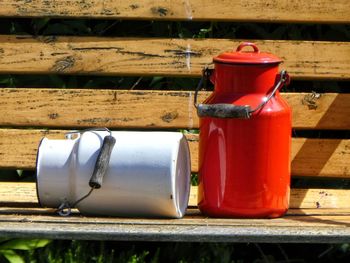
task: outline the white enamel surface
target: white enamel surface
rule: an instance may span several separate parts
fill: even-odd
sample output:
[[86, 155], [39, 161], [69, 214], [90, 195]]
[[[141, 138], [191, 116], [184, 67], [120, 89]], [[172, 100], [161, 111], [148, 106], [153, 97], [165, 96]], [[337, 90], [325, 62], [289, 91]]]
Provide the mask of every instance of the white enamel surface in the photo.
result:
[[[190, 186], [190, 162], [189, 151], [186, 139], [181, 133], [171, 132], [112, 132], [117, 141], [112, 152], [108, 171], [101, 188], [94, 190], [90, 196], [77, 205], [78, 209], [84, 214], [123, 216], [142, 216], [173, 217], [178, 218], [184, 215], [188, 201]], [[39, 149], [38, 168], [38, 190], [41, 203], [46, 206], [57, 207], [62, 199], [67, 199], [72, 203], [87, 193], [91, 189], [88, 185], [104, 136], [109, 134], [106, 132], [85, 132], [80, 138], [73, 140], [44, 140]], [[46, 147], [52, 149], [53, 145], [49, 146], [48, 142], [57, 142], [56, 158]], [[59, 191], [55, 191], [47, 197], [48, 189], [59, 187]], [[56, 163], [55, 159], [57, 160], [66, 159]], [[49, 153], [50, 157], [42, 157]], [[68, 192], [62, 188], [69, 189]], [[66, 153], [70, 150], [71, 154]]]
[[41, 189], [38, 192], [38, 197], [41, 205], [48, 207], [57, 207], [64, 201], [70, 201], [70, 186], [72, 162], [74, 153], [75, 140], [51, 140], [44, 138], [41, 142], [38, 152], [37, 161], [37, 189]]

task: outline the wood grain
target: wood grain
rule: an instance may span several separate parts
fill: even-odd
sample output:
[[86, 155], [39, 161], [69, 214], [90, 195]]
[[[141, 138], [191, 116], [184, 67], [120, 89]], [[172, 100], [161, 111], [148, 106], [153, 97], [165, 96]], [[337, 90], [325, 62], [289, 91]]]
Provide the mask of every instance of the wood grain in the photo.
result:
[[206, 0], [202, 1], [198, 0], [185, 1], [137, 0], [118, 1], [110, 0], [62, 0], [58, 1], [30, 0], [0, 0], [0, 16], [31, 17], [101, 18], [126, 19], [175, 20], [203, 20], [226, 21], [247, 21], [270, 22], [293, 22], [334, 23], [345, 23], [350, 21], [348, 10], [350, 10], [349, 0], [340, 0], [330, 1], [326, 0], [310, 1], [294, 1], [282, 0], [272, 3], [260, 0], [255, 0], [227, 1], [223, 0], [215, 1]]
[[[291, 171], [293, 176], [346, 178], [350, 178], [350, 140], [342, 139], [316, 139], [294, 138], [292, 141]], [[59, 130], [36, 130], [4, 129], [0, 129], [0, 167], [9, 169], [13, 168], [18, 169], [34, 169], [36, 165], [36, 155], [40, 140], [45, 136], [52, 139], [64, 139], [63, 135], [65, 131]], [[198, 135], [186, 135], [190, 145], [192, 172], [198, 172]]]
[[[350, 208], [350, 204], [348, 201], [350, 197], [350, 190], [332, 189], [300, 189], [292, 188], [290, 196], [290, 208], [311, 209], [319, 209], [323, 208], [327, 209], [332, 208], [342, 209], [346, 209]], [[197, 206], [197, 187], [192, 186], [190, 194], [189, 206]]]
[[[284, 217], [275, 219], [235, 219], [209, 218], [204, 216], [196, 209], [189, 208], [184, 219], [156, 219], [134, 218], [88, 217], [82, 216], [74, 209], [71, 217], [59, 217], [53, 208], [38, 208], [36, 196], [35, 183], [8, 183], [0, 182], [0, 233], [1, 237], [18, 238], [42, 238], [65, 239], [112, 240], [155, 241], [201, 241], [212, 242], [216, 241], [237, 242], [314, 242], [318, 243], [327, 242], [350, 242], [350, 206], [348, 201], [350, 196], [350, 190], [302, 189], [292, 189], [291, 198], [291, 208]], [[192, 187], [190, 205], [196, 205], [196, 187]], [[295, 210], [294, 206], [303, 208]]]
[[[319, 227], [343, 225], [349, 225], [350, 221], [350, 215], [343, 212], [342, 214], [337, 213], [338, 209], [319, 209], [317, 213], [303, 214], [306, 209], [293, 209], [282, 218], [270, 219], [271, 220], [257, 219], [245, 219], [233, 218], [229, 219], [225, 218], [209, 218], [202, 215], [198, 209], [189, 209], [187, 215], [181, 220], [165, 219], [137, 218], [99, 217], [95, 217], [91, 216], [87, 217], [81, 216], [77, 210], [74, 211], [71, 217], [58, 217], [53, 209], [21, 208], [9, 208], [3, 207], [0, 212], [0, 220], [5, 220], [9, 222], [18, 222], [20, 218], [16, 215], [10, 215], [11, 211], [15, 212], [20, 211], [21, 216], [25, 216], [26, 220], [32, 223], [58, 223], [62, 224], [66, 223], [81, 224], [104, 224], [108, 225], [115, 224], [131, 224], [140, 226], [145, 225], [161, 225], [165, 226], [169, 225], [186, 226], [196, 225], [219, 226], [228, 227], [247, 226], [251, 225], [258, 226], [272, 227], [276, 226], [285, 227], [296, 227], [296, 221], [300, 221], [297, 224], [309, 227]], [[344, 210], [348, 212], [349, 214], [349, 210]]]
[[[241, 41], [237, 40], [217, 39], [167, 39], [80, 37], [43, 37], [21, 36], [11, 36], [1, 35], [0, 40], [0, 73], [34, 73], [47, 74], [51, 73], [68, 74], [119, 75], [174, 76], [200, 76], [204, 66], [212, 61], [213, 57], [223, 52], [235, 49]], [[350, 42], [279, 41], [257, 40], [256, 43], [261, 51], [273, 53], [285, 61], [281, 68], [287, 69], [293, 79], [350, 79]]]
[[[66, 218], [58, 217], [52, 217], [57, 215], [57, 210], [54, 208], [43, 208], [37, 203], [5, 202], [7, 203], [1, 203], [0, 212], [0, 219], [6, 217], [6, 221], [17, 221], [16, 217], [11, 218], [12, 215], [31, 216], [40, 215], [40, 218], [34, 219], [37, 221], [46, 221], [51, 220], [51, 222], [73, 222], [78, 223], [78, 222], [107, 224], [125, 222], [125, 218], [120, 217], [84, 216], [76, 209], [72, 208], [71, 213], [71, 217]], [[285, 215], [282, 218], [288, 219], [309, 216], [309, 219], [305, 217], [304, 221], [312, 221], [314, 217], [321, 218], [336, 218], [344, 222], [349, 222], [350, 209], [346, 208], [289, 208]], [[142, 224], [151, 222], [154, 224], [167, 224], [168, 222], [180, 225], [192, 224], [194, 219], [206, 219], [211, 221], [210, 224], [224, 223], [229, 225], [231, 220], [232, 224], [237, 224], [237, 219], [217, 218], [210, 218], [202, 214], [196, 206], [189, 206], [186, 211], [185, 215], [181, 221], [171, 219], [169, 220], [165, 219], [145, 218], [127, 218], [128, 223], [137, 224]], [[250, 219], [258, 224], [263, 223], [267, 223], [259, 219], [256, 220]], [[249, 224], [247, 220], [243, 220], [241, 224]], [[274, 219], [270, 221], [276, 221], [279, 219]]]
[[[296, 189], [291, 189], [290, 204], [290, 209], [318, 209], [310, 212], [306, 211], [297, 213], [295, 212], [290, 212], [291, 215], [300, 215], [307, 214], [315, 216], [317, 215], [326, 215], [329, 209], [342, 209], [340, 215], [349, 216], [348, 220], [350, 224], [350, 204], [348, 201], [350, 198], [350, 190], [334, 189]], [[28, 207], [30, 213], [33, 213], [32, 208], [38, 208], [39, 206], [36, 191], [35, 183], [19, 182], [0, 182], [0, 203], [4, 207], [0, 209], [0, 214], [9, 211], [14, 212], [16, 208], [10, 208], [16, 204], [17, 207]], [[191, 207], [197, 207], [197, 187], [193, 186], [192, 185], [190, 194], [189, 205]], [[189, 217], [192, 213], [187, 213]], [[325, 212], [321, 211], [325, 208]], [[49, 213], [53, 211], [48, 210]], [[344, 209], [349, 209], [345, 211], [345, 213]]]
[[204, 224], [184, 226], [180, 225], [156, 225], [148, 224], [138, 225], [128, 224], [127, 219], [124, 223], [116, 224], [85, 224], [81, 223], [73, 224], [69, 222], [62, 223], [40, 222], [38, 223], [26, 222], [27, 217], [19, 216], [17, 222], [9, 222], [4, 219], [0, 224], [0, 235], [5, 238], [36, 238], [82, 240], [105, 240], [132, 241], [152, 241], [159, 242], [163, 241], [172, 242], [231, 242], [293, 243], [349, 243], [350, 239], [350, 231], [346, 224], [332, 220], [332, 224], [325, 222], [323, 227], [311, 224], [307, 226], [303, 225], [296, 221], [294, 226], [278, 226], [272, 227], [249, 225], [251, 226], [208, 226]]
[[[48, 221], [40, 222], [36, 222], [26, 216], [19, 215], [15, 222], [2, 218], [0, 222], [0, 235], [4, 238], [36, 238], [59, 239], [88, 240], [107, 240], [130, 241], [154, 241], [159, 242], [163, 241], [180, 242], [244, 242], [285, 243], [349, 243], [350, 239], [350, 230], [348, 223], [338, 222], [336, 218], [321, 220], [323, 219], [313, 219], [313, 222], [308, 223], [304, 223], [303, 219], [309, 217], [296, 218], [294, 225], [286, 226], [280, 226], [277, 222], [275, 226], [256, 225], [251, 224], [231, 226], [219, 225], [209, 225], [197, 222], [191, 225], [163, 224], [154, 224], [150, 223], [140, 224], [130, 224], [128, 218], [121, 223], [108, 224], [90, 223], [52, 222]], [[242, 219], [241, 222], [245, 221], [248, 223], [252, 220]], [[261, 221], [262, 223], [272, 221], [266, 219]], [[323, 222], [322, 227], [317, 223]]]
[[21, 204], [26, 207], [29, 206], [25, 204], [30, 204], [31, 207], [39, 207], [36, 190], [36, 185], [35, 183], [31, 183], [7, 182], [0, 182], [1, 189], [0, 192], [0, 203], [4, 205], [10, 203], [10, 206], [16, 204]]
[[[118, 129], [123, 128], [158, 129], [169, 128], [183, 128], [187, 129], [198, 128], [198, 118], [193, 103], [194, 91], [142, 91], [71, 89], [38, 89], [2, 88], [0, 92], [0, 126], [61, 127], [80, 127], [105, 126]], [[308, 129], [345, 130], [350, 129], [350, 121], [348, 117], [350, 113], [350, 94], [341, 94], [331, 93], [321, 94], [319, 98], [312, 100], [312, 104], [306, 98], [310, 97], [311, 93], [283, 93], [282, 95], [293, 109], [293, 127], [299, 129]], [[203, 101], [210, 92], [200, 92], [199, 101]]]
[[334, 139], [313, 139], [299, 138], [292, 140], [292, 161], [291, 166], [293, 175], [302, 176], [308, 176], [312, 175], [315, 176], [349, 178], [350, 174], [350, 140]]

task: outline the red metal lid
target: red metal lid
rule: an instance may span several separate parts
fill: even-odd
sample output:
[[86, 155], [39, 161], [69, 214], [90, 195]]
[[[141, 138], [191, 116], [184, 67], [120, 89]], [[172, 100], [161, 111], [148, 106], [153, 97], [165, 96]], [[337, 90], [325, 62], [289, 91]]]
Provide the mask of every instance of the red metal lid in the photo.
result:
[[[236, 50], [236, 52], [226, 52], [219, 55], [212, 60], [215, 62], [221, 63], [238, 64], [272, 64], [281, 63], [282, 61], [281, 59], [269, 53], [264, 53], [260, 52], [258, 48], [254, 43], [248, 42], [244, 42], [238, 46]], [[251, 46], [253, 49], [253, 51], [242, 51], [243, 47]]]

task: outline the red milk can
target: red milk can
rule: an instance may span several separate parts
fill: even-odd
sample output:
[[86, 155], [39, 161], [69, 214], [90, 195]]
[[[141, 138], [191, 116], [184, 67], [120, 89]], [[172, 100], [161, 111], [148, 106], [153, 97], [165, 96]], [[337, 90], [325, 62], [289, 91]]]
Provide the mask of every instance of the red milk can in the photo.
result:
[[[279, 89], [289, 83], [289, 75], [284, 71], [278, 72], [278, 65], [283, 61], [270, 53], [262, 53], [255, 44], [246, 42], [238, 46], [236, 52], [223, 53], [213, 59], [215, 70], [204, 69], [202, 78], [195, 95], [195, 104], [200, 120], [198, 205], [203, 214], [216, 217], [233, 217], [272, 218], [281, 216], [288, 210], [290, 189], [290, 156], [291, 134], [291, 109], [279, 93]], [[207, 78], [215, 85], [214, 92], [207, 98], [203, 104], [197, 104], [197, 93]]]

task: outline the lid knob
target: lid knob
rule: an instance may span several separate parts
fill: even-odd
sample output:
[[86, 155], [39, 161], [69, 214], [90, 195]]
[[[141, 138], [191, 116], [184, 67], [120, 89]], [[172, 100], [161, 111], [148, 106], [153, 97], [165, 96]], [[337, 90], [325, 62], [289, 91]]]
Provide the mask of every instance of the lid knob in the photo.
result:
[[260, 53], [260, 51], [256, 45], [257, 44], [255, 44], [251, 42], [244, 42], [242, 43], [237, 47], [236, 52], [241, 52], [243, 48], [249, 46], [253, 48], [254, 49], [254, 53]]

